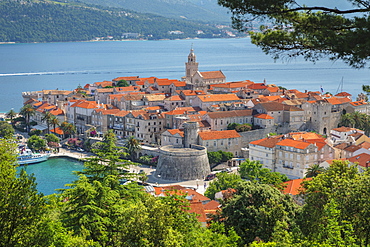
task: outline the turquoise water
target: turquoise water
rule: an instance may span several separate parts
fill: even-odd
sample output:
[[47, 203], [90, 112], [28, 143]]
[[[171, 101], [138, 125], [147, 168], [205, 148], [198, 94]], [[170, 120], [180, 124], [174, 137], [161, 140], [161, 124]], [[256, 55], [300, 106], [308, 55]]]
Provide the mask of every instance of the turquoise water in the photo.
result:
[[44, 162], [18, 167], [17, 170], [24, 168], [29, 175], [33, 173], [36, 178], [37, 187], [38, 191], [43, 193], [45, 195], [49, 195], [58, 192], [54, 189], [66, 188], [65, 185], [74, 181], [78, 178], [72, 171], [81, 171], [83, 167], [83, 163], [72, 159], [66, 158], [51, 158]]

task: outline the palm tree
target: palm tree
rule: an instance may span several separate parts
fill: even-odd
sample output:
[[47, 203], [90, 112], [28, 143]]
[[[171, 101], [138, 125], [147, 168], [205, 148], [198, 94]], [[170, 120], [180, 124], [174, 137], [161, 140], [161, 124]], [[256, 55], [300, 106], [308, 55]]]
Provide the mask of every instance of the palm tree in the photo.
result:
[[13, 122], [13, 118], [18, 114], [12, 109], [6, 113], [7, 118], [10, 118], [12, 125], [15, 124]]
[[48, 134], [50, 134], [50, 122], [52, 118], [53, 115], [48, 111], [44, 111], [43, 116], [41, 120], [46, 122], [48, 131]]
[[323, 173], [325, 170], [325, 168], [320, 166], [319, 164], [315, 164], [311, 165], [307, 170], [306, 175], [307, 178], [315, 177], [321, 173]]
[[339, 126], [353, 127], [355, 124], [355, 122], [353, 118], [352, 114], [348, 113], [342, 115], [340, 121]]
[[65, 121], [65, 122], [62, 123], [61, 126], [60, 126], [63, 131], [64, 138], [65, 136], [66, 135], [72, 135], [76, 133], [76, 127], [71, 123], [69, 123]]
[[367, 115], [363, 113], [361, 113], [357, 111], [356, 111], [352, 113], [352, 117], [355, 124], [354, 123], [354, 127], [362, 130], [365, 128], [366, 122], [366, 117]]
[[56, 133], [55, 131], [57, 130], [55, 130], [57, 125], [58, 127], [60, 123], [60, 122], [58, 118], [55, 116], [53, 114], [50, 120], [50, 124], [54, 125], [53, 126], [54, 132]]
[[139, 151], [141, 148], [140, 141], [133, 136], [129, 136], [131, 137], [127, 138], [125, 145], [124, 145], [127, 150], [127, 151], [131, 157], [132, 162], [135, 159], [137, 151]]
[[25, 119], [26, 121], [27, 131], [29, 134], [30, 130], [30, 125], [29, 127], [30, 117], [34, 115], [35, 115], [35, 110], [32, 105], [28, 104], [26, 105], [25, 105], [21, 108], [20, 113]]

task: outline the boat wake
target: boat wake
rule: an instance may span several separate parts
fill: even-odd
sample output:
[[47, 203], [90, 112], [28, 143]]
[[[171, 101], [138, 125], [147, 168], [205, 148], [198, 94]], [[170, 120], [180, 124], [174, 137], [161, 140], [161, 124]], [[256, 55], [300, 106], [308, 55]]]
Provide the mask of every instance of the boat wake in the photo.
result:
[[8, 73], [0, 74], [0, 77], [4, 77], [21, 76], [25, 76], [44, 75], [56, 75], [75, 74], [99, 74], [106, 73], [106, 72], [88, 71], [59, 71], [55, 72], [26, 72], [12, 73]]

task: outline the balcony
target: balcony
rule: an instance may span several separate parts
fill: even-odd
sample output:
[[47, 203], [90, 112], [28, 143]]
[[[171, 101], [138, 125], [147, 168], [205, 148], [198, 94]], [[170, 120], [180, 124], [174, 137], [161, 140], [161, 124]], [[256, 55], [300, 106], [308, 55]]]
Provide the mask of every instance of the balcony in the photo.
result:
[[113, 124], [112, 128], [118, 130], [122, 130], [124, 128], [123, 124], [117, 125], [118, 124], [114, 125]]

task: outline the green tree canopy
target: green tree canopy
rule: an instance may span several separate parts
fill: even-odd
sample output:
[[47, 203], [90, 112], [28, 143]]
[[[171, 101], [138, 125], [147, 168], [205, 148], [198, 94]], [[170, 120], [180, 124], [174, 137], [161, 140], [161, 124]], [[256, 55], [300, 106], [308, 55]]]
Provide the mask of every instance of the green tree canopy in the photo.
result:
[[116, 87], [126, 87], [130, 86], [126, 80], [122, 80], [118, 81], [118, 83], [116, 85]]
[[[321, 173], [312, 179], [304, 182], [304, 186], [303, 194], [305, 199], [305, 203], [299, 216], [297, 221], [303, 234], [308, 241], [317, 241], [325, 244], [330, 237], [335, 237], [332, 243], [336, 241], [346, 243], [350, 245], [349, 243], [355, 240], [356, 244], [367, 246], [370, 242], [370, 237], [368, 234], [370, 227], [366, 222], [370, 214], [370, 203], [369, 192], [370, 178], [368, 170], [361, 175], [356, 165], [349, 165], [347, 161], [334, 161], [331, 165], [325, 172]], [[331, 228], [331, 230], [340, 229], [340, 234], [327, 231]], [[347, 236], [343, 233], [347, 231]]]
[[33, 135], [28, 139], [27, 144], [29, 148], [35, 151], [39, 151], [45, 149], [46, 147], [46, 140], [37, 135]]
[[274, 185], [279, 187], [282, 183], [283, 182], [288, 181], [288, 179], [286, 175], [277, 172], [273, 172], [269, 169], [267, 168], [263, 168], [263, 166], [259, 161], [255, 161], [247, 160], [241, 164], [239, 170], [240, 176], [248, 180], [264, 184]]
[[46, 133], [45, 138], [47, 142], [48, 143], [52, 142], [57, 143], [59, 143], [60, 140], [59, 139], [55, 134], [47, 134]]
[[243, 244], [247, 244], [252, 242], [257, 238], [258, 238], [266, 242], [271, 239], [277, 225], [281, 222], [285, 222], [289, 225], [288, 229], [291, 230], [295, 227], [295, 216], [297, 209], [290, 196], [282, 194], [278, 189], [265, 184], [260, 184], [249, 181], [242, 181], [235, 188], [237, 192], [223, 204], [221, 219], [223, 219], [226, 229], [233, 227], [238, 235], [242, 238]]
[[231, 188], [231, 189], [235, 188], [238, 184], [238, 183], [242, 181], [241, 177], [237, 174], [231, 173], [220, 172], [216, 174], [217, 178], [211, 182], [210, 183], [206, 191], [205, 192], [205, 196], [209, 197], [211, 199], [215, 199], [215, 193], [220, 192], [218, 191], [225, 190]]
[[283, 0], [252, 0], [248, 1], [240, 0], [218, 0], [219, 4], [230, 9], [232, 15], [233, 27], [241, 31], [246, 31], [252, 26], [251, 21], [269, 23], [260, 27], [261, 32], [251, 32], [252, 42], [261, 48], [266, 54], [270, 54], [276, 59], [286, 56], [291, 57], [302, 56], [307, 60], [315, 61], [323, 56], [327, 56], [333, 60], [340, 59], [354, 67], [364, 67], [370, 56], [370, 45], [366, 38], [370, 33], [369, 27], [370, 19], [368, 14], [370, 10], [370, 1], [351, 0], [341, 1], [341, 3], [349, 6], [338, 7], [337, 1], [331, 5], [318, 2]]
[[8, 124], [10, 123], [4, 121], [0, 121], [0, 137], [5, 138], [7, 139], [12, 137], [14, 135], [15, 131], [11, 124]]

